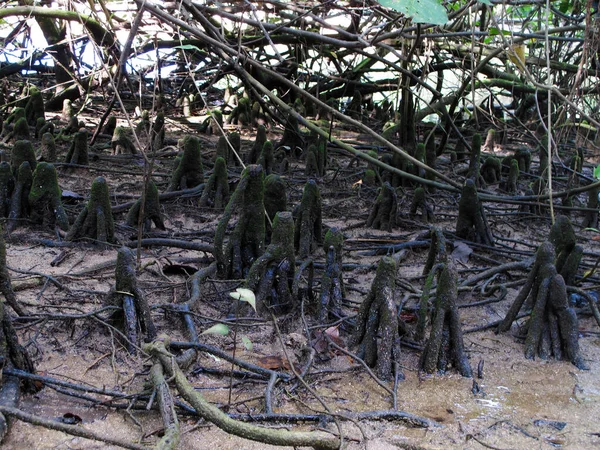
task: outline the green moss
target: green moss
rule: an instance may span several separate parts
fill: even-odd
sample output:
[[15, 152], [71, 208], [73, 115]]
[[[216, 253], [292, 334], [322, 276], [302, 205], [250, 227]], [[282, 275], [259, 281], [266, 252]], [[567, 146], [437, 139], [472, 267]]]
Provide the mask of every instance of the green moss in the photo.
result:
[[34, 221], [49, 226], [58, 225], [61, 229], [66, 231], [69, 227], [68, 219], [63, 207], [61, 199], [61, 191], [58, 185], [57, 174], [54, 165], [44, 162], [40, 162], [36, 167], [33, 173], [33, 177], [32, 186], [28, 198], [31, 209], [31, 216]]

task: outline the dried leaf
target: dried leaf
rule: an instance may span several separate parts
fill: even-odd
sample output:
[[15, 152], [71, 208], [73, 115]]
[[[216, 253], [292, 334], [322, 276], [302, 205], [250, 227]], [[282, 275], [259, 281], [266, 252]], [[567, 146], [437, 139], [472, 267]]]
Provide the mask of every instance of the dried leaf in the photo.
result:
[[216, 334], [225, 336], [230, 332], [229, 328], [227, 325], [219, 323], [211, 327], [203, 332], [202, 334]]
[[453, 251], [451, 257], [455, 260], [464, 263], [468, 262], [470, 254], [473, 253], [473, 249], [463, 242], [455, 242]]

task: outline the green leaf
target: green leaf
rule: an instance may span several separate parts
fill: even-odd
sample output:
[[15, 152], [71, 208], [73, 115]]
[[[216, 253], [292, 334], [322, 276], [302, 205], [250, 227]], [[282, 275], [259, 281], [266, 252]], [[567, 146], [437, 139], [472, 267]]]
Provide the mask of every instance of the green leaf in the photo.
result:
[[492, 4], [490, 0], [477, 0], [481, 3], [489, 6], [492, 6]]
[[231, 292], [230, 295], [234, 299], [246, 302], [250, 304], [256, 313], [256, 301], [254, 293], [250, 289], [244, 288], [237, 288], [235, 292]]
[[246, 350], [250, 351], [253, 349], [253, 345], [251, 340], [246, 336], [242, 336], [241, 338], [245, 348], [246, 348]]
[[445, 8], [436, 0], [379, 0], [379, 2], [382, 6], [393, 9], [407, 16], [412, 17], [414, 23], [427, 23], [439, 25], [442, 25], [448, 22], [448, 17]]
[[216, 334], [225, 336], [230, 332], [229, 328], [227, 325], [219, 323], [211, 327], [203, 332], [202, 334]]
[[185, 44], [187, 45], [183, 45], [172, 47], [176, 49], [188, 50], [201, 51], [200, 48], [194, 45], [190, 44]]
[[594, 170], [594, 176], [596, 179], [600, 179], [600, 165], [598, 165]]

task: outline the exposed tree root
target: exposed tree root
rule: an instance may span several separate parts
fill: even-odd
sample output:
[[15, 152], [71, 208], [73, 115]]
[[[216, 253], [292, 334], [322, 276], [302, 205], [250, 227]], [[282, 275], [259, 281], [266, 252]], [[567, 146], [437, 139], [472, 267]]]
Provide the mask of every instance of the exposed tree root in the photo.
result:
[[338, 438], [322, 432], [297, 432], [280, 429], [269, 429], [237, 421], [231, 418], [216, 407], [206, 401], [202, 395], [190, 384], [185, 375], [178, 366], [173, 357], [168, 350], [169, 342], [167, 338], [144, 345], [144, 350], [162, 364], [165, 373], [174, 380], [180, 395], [194, 407], [200, 416], [227, 432], [248, 439], [274, 445], [310, 447], [320, 450], [339, 449], [341, 444]]

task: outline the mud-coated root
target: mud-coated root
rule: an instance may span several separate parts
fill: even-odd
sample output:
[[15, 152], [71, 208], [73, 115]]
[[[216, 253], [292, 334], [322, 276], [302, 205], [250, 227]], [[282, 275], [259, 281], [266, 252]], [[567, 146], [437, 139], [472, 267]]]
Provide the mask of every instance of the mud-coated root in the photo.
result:
[[269, 308], [276, 313], [287, 313], [293, 311], [297, 305], [296, 299], [292, 295], [292, 288], [295, 272], [295, 260], [293, 243], [294, 227], [294, 222], [290, 212], [278, 212], [273, 223], [273, 231], [270, 244], [265, 251], [252, 265], [247, 276], [246, 286], [255, 293], [257, 313], [264, 315]]
[[470, 161], [468, 171], [467, 178], [472, 179], [477, 187], [485, 186], [485, 182], [481, 176], [481, 152], [482, 138], [480, 134], [474, 134], [472, 138], [471, 147]]
[[487, 185], [494, 184], [500, 182], [501, 176], [501, 162], [497, 157], [493, 156], [488, 156], [485, 160], [481, 167], [481, 176]]
[[150, 341], [156, 337], [156, 328], [151, 318], [149, 306], [142, 292], [137, 285], [135, 256], [132, 250], [126, 247], [121, 247], [118, 252], [115, 273], [115, 287], [107, 296], [105, 303], [111, 306], [116, 306], [122, 308], [112, 314], [111, 319], [123, 332], [127, 339], [126, 345], [129, 352], [134, 354], [136, 347], [140, 344], [139, 331], [145, 333], [145, 340]]
[[85, 128], [81, 128], [75, 135], [68, 151], [65, 159], [65, 163], [69, 164], [82, 165], [86, 166], [89, 162], [88, 149], [88, 133]]
[[111, 141], [111, 146], [113, 151], [113, 155], [117, 155], [128, 154], [134, 155], [138, 153], [138, 152], [130, 136], [130, 131], [127, 127], [117, 126], [114, 130], [113, 135]]
[[453, 365], [463, 377], [472, 377], [472, 370], [465, 352], [459, 313], [456, 303], [458, 274], [453, 263], [447, 262], [440, 276], [437, 285], [435, 306], [430, 335], [420, 359], [420, 369], [426, 373], [432, 374], [437, 371], [442, 373], [446, 371], [448, 365]]
[[98, 177], [92, 182], [90, 198], [87, 204], [78, 216], [68, 233], [65, 240], [70, 241], [82, 238], [89, 238], [101, 243], [110, 243], [114, 242], [114, 222], [111, 209], [109, 191], [106, 180], [102, 177]]
[[413, 219], [417, 217], [417, 212], [420, 212], [420, 220], [424, 223], [431, 223], [435, 222], [435, 217], [432, 207], [427, 203], [427, 199], [425, 189], [420, 187], [415, 190], [410, 209], [410, 215]]
[[178, 159], [178, 163], [173, 173], [167, 190], [170, 191], [182, 190], [194, 187], [200, 184], [204, 181], [204, 176], [203, 167], [201, 159], [200, 143], [199, 139], [193, 136], [186, 136], [183, 141], [183, 155]]
[[[254, 261], [264, 253], [265, 240], [264, 187], [264, 173], [261, 165], [249, 165], [243, 172], [239, 185], [232, 195], [216, 228], [214, 244], [219, 276], [226, 279], [236, 278], [244, 278]], [[228, 224], [235, 210], [239, 210], [238, 219], [229, 241], [225, 244], [225, 232]]]
[[9, 213], [9, 208], [11, 201], [11, 197], [14, 190], [15, 184], [15, 178], [12, 172], [10, 164], [3, 160], [0, 164], [0, 217], [7, 217]]
[[[7, 269], [6, 256], [6, 246], [3, 227], [0, 224], [0, 292], [4, 298], [6, 303], [11, 307], [16, 314], [20, 316], [24, 314], [24, 310], [18, 302], [16, 295], [12, 287], [11, 279]], [[0, 308], [2, 308], [2, 302], [0, 302]]]
[[30, 213], [30, 209], [28, 197], [31, 189], [33, 178], [32, 170], [28, 161], [24, 161], [19, 168], [16, 185], [11, 197], [10, 204], [7, 227], [8, 231], [10, 232], [16, 229], [20, 219], [29, 217]]
[[226, 162], [222, 157], [218, 157], [215, 162], [213, 172], [207, 181], [199, 201], [199, 206], [210, 206], [217, 209], [224, 208], [228, 201], [230, 194]]
[[400, 353], [400, 339], [398, 329], [398, 307], [394, 300], [395, 281], [397, 266], [396, 261], [390, 257], [384, 257], [380, 260], [377, 270], [376, 275], [369, 293], [361, 305], [356, 319], [357, 323], [355, 331], [350, 340], [350, 346], [358, 346], [357, 355], [361, 358], [371, 367], [375, 367], [377, 376], [386, 380], [391, 379], [397, 371]]
[[445, 237], [442, 230], [434, 225], [430, 230], [430, 234], [431, 242], [427, 260], [424, 267], [423, 275], [428, 275], [434, 266], [439, 263], [445, 263], [447, 258], [447, 254]]
[[283, 147], [289, 148], [289, 153], [293, 155], [299, 155], [304, 151], [305, 145], [305, 138], [299, 127], [298, 118], [292, 113], [290, 113], [287, 118], [283, 135], [276, 148]]
[[588, 211], [586, 211], [584, 219], [582, 223], [582, 227], [587, 228], [598, 228], [598, 209], [599, 203], [598, 196], [600, 191], [598, 187], [591, 189], [587, 192], [588, 200], [587, 205]]
[[57, 175], [55, 167], [49, 163], [41, 162], [37, 165], [33, 175], [32, 186], [28, 198], [29, 203], [31, 210], [31, 218], [34, 222], [42, 224], [47, 227], [52, 227], [57, 226], [61, 229], [66, 231], [69, 227], [69, 222], [61, 200], [61, 191], [58, 185]]
[[578, 342], [578, 324], [575, 312], [568, 305], [566, 286], [564, 279], [557, 271], [554, 261], [555, 254], [554, 247], [551, 242], [544, 242], [537, 250], [534, 265], [524, 285], [519, 292], [498, 328], [500, 332], [508, 331], [521, 309], [531, 310], [530, 318], [526, 326], [527, 332], [525, 347], [525, 357], [532, 360], [536, 355], [543, 359], [553, 356], [557, 359], [567, 359], [580, 369], [584, 370], [589, 369], [580, 353]]
[[456, 236], [460, 238], [487, 245], [493, 245], [493, 238], [490, 230], [487, 221], [483, 207], [479, 199], [475, 183], [472, 179], [468, 179], [463, 188], [458, 208], [458, 216], [456, 228]]
[[318, 308], [318, 319], [320, 324], [326, 323], [328, 319], [336, 320], [342, 317], [341, 309], [344, 292], [344, 284], [342, 274], [343, 233], [335, 227], [327, 231], [324, 239], [323, 248], [326, 254], [326, 264], [321, 281], [321, 291]]
[[557, 258], [555, 263], [558, 273], [562, 275], [567, 285], [574, 285], [576, 276], [583, 254], [583, 248], [576, 244], [576, 239], [575, 232], [569, 219], [565, 216], [558, 216], [550, 231], [550, 241], [554, 246]]
[[367, 226], [373, 228], [387, 231], [391, 231], [396, 226], [397, 220], [398, 199], [395, 189], [387, 182], [385, 182], [379, 193], [367, 220]]
[[256, 164], [261, 153], [264, 145], [267, 140], [267, 136], [266, 127], [263, 125], [258, 125], [255, 141], [250, 151], [246, 156], [246, 162], [249, 164]]
[[319, 188], [314, 180], [309, 180], [305, 185], [301, 202], [294, 212], [294, 217], [296, 222], [295, 226], [294, 243], [300, 259], [307, 258], [322, 241], [322, 202]]
[[[166, 230], [160, 211], [160, 206], [158, 190], [155, 184], [152, 180], [149, 180], [147, 184], [142, 221], [144, 231], [149, 231], [152, 223], [160, 230]], [[131, 227], [137, 228], [142, 204], [142, 196], [134, 204], [129, 211], [126, 220], [126, 224]]]
[[35, 153], [33, 146], [31, 142], [27, 140], [18, 141], [14, 144], [10, 159], [10, 165], [12, 169], [14, 175], [17, 176], [19, 168], [23, 162], [28, 161], [31, 169], [31, 170], [35, 170], [37, 163]]

